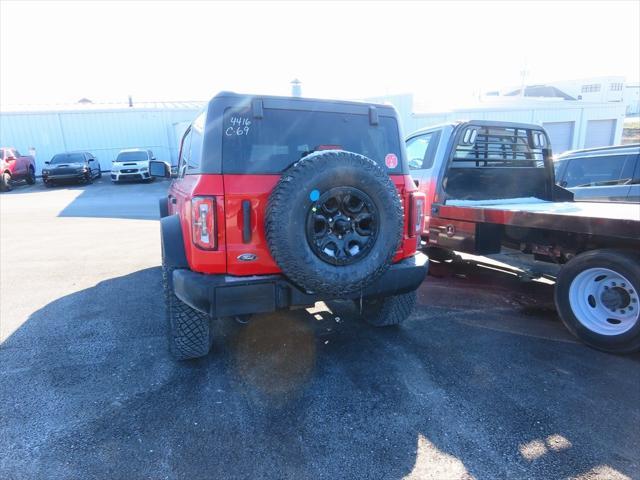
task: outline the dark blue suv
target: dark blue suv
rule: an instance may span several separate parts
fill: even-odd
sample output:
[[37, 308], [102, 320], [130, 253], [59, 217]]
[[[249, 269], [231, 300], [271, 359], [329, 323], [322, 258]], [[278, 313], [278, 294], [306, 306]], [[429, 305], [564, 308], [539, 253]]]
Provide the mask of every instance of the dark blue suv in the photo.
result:
[[556, 181], [559, 185], [572, 191], [576, 201], [633, 202], [640, 202], [640, 144], [605, 147], [568, 152], [561, 155], [555, 160], [555, 167]]

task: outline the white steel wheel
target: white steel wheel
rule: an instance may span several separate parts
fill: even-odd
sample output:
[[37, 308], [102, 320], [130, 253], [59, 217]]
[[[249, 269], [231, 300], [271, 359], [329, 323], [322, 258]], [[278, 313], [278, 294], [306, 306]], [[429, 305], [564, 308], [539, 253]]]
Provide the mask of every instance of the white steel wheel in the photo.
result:
[[626, 277], [615, 271], [605, 268], [589, 268], [576, 275], [570, 285], [568, 294], [570, 306], [577, 320], [585, 327], [596, 334], [610, 336], [623, 334], [635, 326], [640, 317], [640, 307], [638, 291]]

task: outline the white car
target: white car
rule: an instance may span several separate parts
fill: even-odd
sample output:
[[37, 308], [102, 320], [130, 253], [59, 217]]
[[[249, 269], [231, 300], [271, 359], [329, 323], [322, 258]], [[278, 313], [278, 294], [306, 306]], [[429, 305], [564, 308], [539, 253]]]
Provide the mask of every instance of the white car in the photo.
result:
[[149, 172], [149, 162], [155, 159], [152, 150], [142, 149], [127, 149], [119, 152], [116, 158], [112, 163], [111, 172], [111, 180], [115, 183], [122, 181], [153, 181], [154, 179]]

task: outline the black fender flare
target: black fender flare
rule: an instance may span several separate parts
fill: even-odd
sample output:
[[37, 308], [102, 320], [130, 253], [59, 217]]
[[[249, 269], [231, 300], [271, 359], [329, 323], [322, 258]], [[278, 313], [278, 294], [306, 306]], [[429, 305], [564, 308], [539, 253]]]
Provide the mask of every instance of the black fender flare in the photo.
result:
[[185, 247], [180, 220], [178, 215], [166, 216], [160, 219], [161, 241], [163, 259], [165, 267], [182, 268], [190, 268], [185, 253]]
[[164, 197], [159, 199], [159, 208], [160, 218], [163, 218], [168, 216], [169, 215], [168, 208], [168, 198]]

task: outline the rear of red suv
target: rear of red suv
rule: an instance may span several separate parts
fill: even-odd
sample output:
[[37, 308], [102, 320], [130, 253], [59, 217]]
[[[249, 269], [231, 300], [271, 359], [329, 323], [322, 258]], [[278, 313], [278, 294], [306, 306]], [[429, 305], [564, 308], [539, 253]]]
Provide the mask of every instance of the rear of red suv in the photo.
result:
[[[317, 300], [355, 299], [365, 320], [377, 326], [397, 324], [410, 315], [415, 301], [415, 290], [426, 276], [427, 258], [415, 250], [423, 225], [425, 196], [418, 192], [408, 172], [402, 138], [395, 110], [389, 106], [358, 103], [222, 93], [212, 99], [186, 132], [181, 144], [178, 172], [160, 206], [164, 279], [173, 354], [182, 359], [205, 355], [211, 346], [211, 322], [220, 317], [245, 315], [314, 304]], [[164, 163], [152, 162], [150, 169], [154, 175], [169, 175]]]

